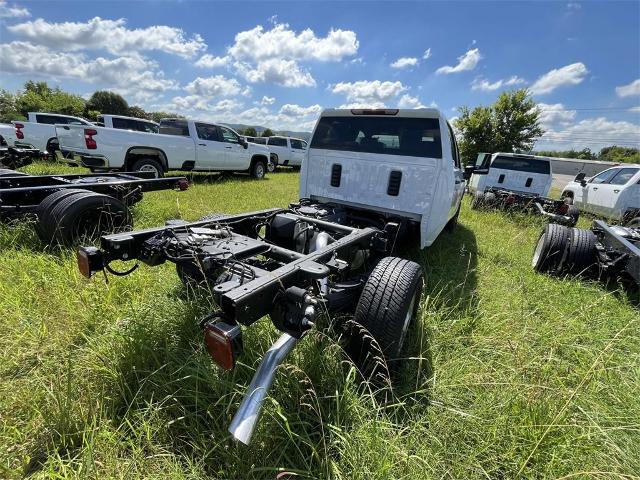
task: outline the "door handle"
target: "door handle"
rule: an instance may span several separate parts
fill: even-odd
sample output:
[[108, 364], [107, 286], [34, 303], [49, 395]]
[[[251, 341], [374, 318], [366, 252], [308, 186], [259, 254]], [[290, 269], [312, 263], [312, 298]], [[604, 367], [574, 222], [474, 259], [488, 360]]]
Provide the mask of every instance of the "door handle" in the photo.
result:
[[618, 193], [621, 191], [618, 189], [613, 190], [614, 193]]
[[206, 148], [206, 144], [204, 143], [198, 143], [199, 146], [205, 146]]
[[594, 190], [594, 191], [599, 189], [597, 188], [599, 187], [593, 187], [592, 190]]
[[234, 147], [228, 146], [223, 147], [226, 149], [231, 149]]
[[457, 185], [461, 184], [462, 182], [460, 180], [456, 180], [455, 183]]

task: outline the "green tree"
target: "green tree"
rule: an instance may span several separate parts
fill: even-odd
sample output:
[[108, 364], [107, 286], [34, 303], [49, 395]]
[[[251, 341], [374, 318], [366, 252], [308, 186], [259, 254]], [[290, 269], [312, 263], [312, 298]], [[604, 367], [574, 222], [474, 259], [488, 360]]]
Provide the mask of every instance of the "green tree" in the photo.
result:
[[602, 148], [597, 159], [607, 161], [629, 163], [640, 163], [640, 149], [631, 147], [620, 147], [616, 145]]
[[186, 118], [183, 116], [175, 113], [159, 111], [160, 112], [148, 112], [148, 118], [156, 122], [157, 123], [159, 123], [161, 119], [166, 118]]
[[95, 91], [86, 104], [86, 109], [98, 111], [103, 114], [123, 115], [127, 115], [129, 111], [129, 107], [127, 101], [120, 95], [116, 93], [108, 91]]
[[257, 136], [257, 132], [255, 128], [256, 127], [247, 127], [244, 131], [243, 135], [251, 137], [255, 137]]
[[46, 82], [37, 82], [29, 81], [25, 83], [24, 91], [16, 95], [15, 105], [16, 109], [21, 115], [26, 116], [28, 112], [35, 111], [57, 113], [78, 116], [83, 114], [85, 107], [85, 101], [79, 96], [65, 92], [58, 88], [52, 89], [48, 86]]
[[270, 137], [274, 135], [273, 131], [271, 129], [267, 128], [262, 132], [262, 137]]
[[545, 132], [540, 125], [540, 111], [527, 89], [519, 89], [502, 93], [494, 104], [488, 107], [479, 106], [471, 110], [465, 106], [459, 108], [460, 116], [454, 123], [459, 136], [461, 156], [465, 164], [474, 162], [479, 153], [530, 151], [538, 138]]
[[127, 115], [133, 117], [146, 119], [150, 119], [150, 116], [145, 110], [138, 106], [132, 106], [130, 107], [129, 107]]
[[16, 95], [11, 93], [6, 90], [2, 89], [0, 92], [0, 122], [4, 123], [8, 123], [14, 120], [22, 120], [26, 118], [18, 111], [17, 107], [17, 103]]

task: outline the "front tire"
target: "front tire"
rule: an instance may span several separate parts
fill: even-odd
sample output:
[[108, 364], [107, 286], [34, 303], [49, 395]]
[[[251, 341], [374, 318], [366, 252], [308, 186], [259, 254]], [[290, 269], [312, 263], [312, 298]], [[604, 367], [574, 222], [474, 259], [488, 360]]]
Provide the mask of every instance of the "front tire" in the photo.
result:
[[[424, 283], [422, 268], [414, 262], [395, 257], [386, 257], [381, 260], [373, 270], [364, 287], [357, 305], [353, 321], [356, 332], [352, 332], [350, 350], [355, 354], [355, 358], [362, 366], [364, 371], [372, 372], [395, 372], [399, 367], [410, 328], [415, 321]], [[386, 364], [386, 368], [379, 368]]]
[[262, 160], [259, 160], [254, 162], [250, 170], [250, 174], [253, 178], [258, 179], [262, 179], [266, 176], [265, 175], [267, 169], [266, 162]]

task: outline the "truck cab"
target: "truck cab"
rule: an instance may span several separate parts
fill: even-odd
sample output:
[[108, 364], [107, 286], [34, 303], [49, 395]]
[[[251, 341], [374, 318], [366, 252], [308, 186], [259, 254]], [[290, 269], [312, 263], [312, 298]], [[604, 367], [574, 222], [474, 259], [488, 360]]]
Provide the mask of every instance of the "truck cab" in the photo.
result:
[[469, 189], [472, 194], [485, 192], [491, 189], [507, 190], [512, 192], [537, 196], [547, 196], [552, 184], [552, 170], [550, 161], [546, 158], [530, 155], [497, 152], [493, 154], [480, 153], [473, 168], [467, 170], [470, 174]]
[[640, 164], [626, 164], [607, 169], [592, 177], [587, 179], [584, 173], [579, 173], [572, 182], [566, 185], [561, 196], [571, 199], [574, 205], [586, 212], [609, 219], [623, 222], [640, 216]]
[[278, 166], [283, 166], [300, 167], [305, 156], [307, 144], [304, 140], [295, 138], [280, 136], [273, 136], [269, 137], [266, 137], [266, 143], [275, 161]]
[[300, 195], [320, 203], [334, 204], [375, 214], [384, 219], [394, 220], [410, 228], [405, 232], [419, 231], [420, 247], [429, 247], [447, 225], [453, 226], [456, 221], [465, 187], [456, 140], [451, 127], [445, 117], [436, 109], [328, 109], [323, 111], [315, 127], [306, 158], [302, 166], [300, 184]]

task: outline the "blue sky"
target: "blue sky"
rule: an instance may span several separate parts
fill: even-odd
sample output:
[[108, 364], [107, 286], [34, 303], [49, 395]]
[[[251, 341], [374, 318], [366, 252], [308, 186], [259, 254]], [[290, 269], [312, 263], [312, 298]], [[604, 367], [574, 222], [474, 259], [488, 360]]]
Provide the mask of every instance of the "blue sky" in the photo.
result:
[[83, 96], [105, 87], [123, 94], [129, 102], [149, 109], [168, 110], [203, 119], [259, 124], [277, 128], [310, 129], [321, 108], [358, 105], [415, 107], [436, 105], [452, 118], [459, 105], [490, 104], [504, 89], [528, 86], [541, 106], [546, 133], [538, 148], [600, 147], [609, 143], [640, 145], [640, 1], [629, 2], [289, 2], [49, 1], [29, 2], [0, 0], [0, 88], [16, 91], [28, 79], [42, 79]]

